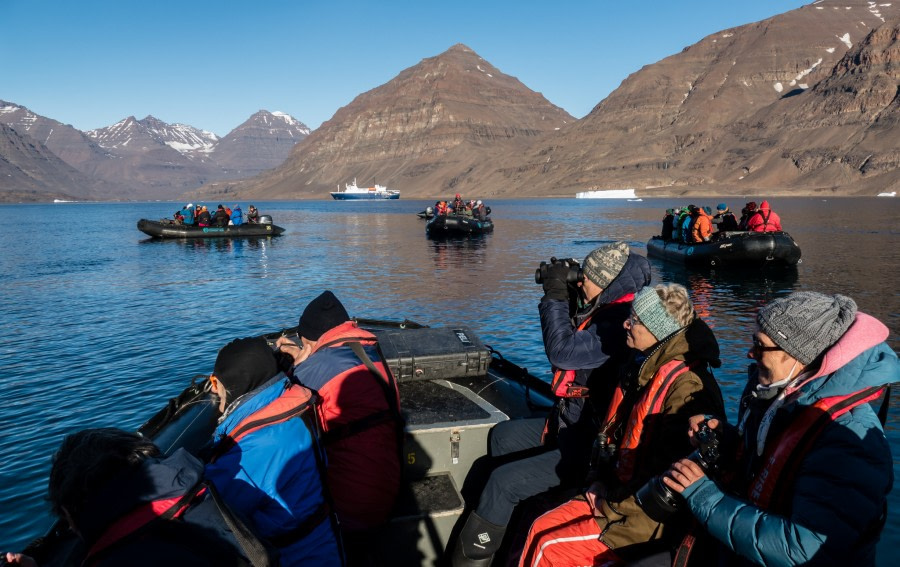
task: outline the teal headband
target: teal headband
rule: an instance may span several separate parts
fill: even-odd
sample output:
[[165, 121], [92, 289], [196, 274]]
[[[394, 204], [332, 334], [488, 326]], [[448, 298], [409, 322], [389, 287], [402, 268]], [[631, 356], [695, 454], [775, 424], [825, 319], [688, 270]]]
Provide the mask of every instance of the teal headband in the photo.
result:
[[648, 286], [642, 289], [635, 297], [632, 304], [632, 308], [640, 321], [653, 335], [659, 341], [679, 330], [681, 326], [667, 311], [654, 287]]

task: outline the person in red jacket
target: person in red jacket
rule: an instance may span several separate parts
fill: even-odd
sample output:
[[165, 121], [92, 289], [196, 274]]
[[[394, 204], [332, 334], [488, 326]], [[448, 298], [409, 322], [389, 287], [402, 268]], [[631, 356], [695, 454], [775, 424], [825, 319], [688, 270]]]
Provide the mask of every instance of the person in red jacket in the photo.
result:
[[770, 209], [768, 201], [762, 201], [759, 207], [757, 214], [753, 216], [748, 220], [747, 227], [747, 231], [764, 232], [769, 232], [782, 231], [782, 228], [779, 215]]

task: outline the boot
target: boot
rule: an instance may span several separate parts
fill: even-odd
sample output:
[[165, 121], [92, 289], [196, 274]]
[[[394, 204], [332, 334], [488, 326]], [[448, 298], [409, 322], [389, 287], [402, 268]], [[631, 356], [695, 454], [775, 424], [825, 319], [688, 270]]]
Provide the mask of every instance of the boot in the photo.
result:
[[506, 526], [495, 525], [482, 518], [473, 512], [470, 515], [462, 529], [451, 557], [451, 567], [489, 567], [495, 554], [499, 548], [506, 530]]

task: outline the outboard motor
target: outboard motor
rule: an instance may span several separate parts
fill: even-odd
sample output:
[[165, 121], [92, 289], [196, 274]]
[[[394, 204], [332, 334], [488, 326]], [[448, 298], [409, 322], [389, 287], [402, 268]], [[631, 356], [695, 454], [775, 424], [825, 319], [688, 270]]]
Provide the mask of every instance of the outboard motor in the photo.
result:
[[259, 218], [259, 223], [261, 224], [265, 224], [269, 225], [273, 224], [273, 223], [271, 215], [261, 215]]

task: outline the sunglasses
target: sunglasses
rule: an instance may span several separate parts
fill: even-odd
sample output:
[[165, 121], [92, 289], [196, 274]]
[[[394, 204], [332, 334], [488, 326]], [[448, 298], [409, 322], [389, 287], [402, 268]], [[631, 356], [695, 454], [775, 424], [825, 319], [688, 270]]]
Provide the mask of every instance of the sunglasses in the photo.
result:
[[629, 317], [626, 321], [628, 327], [631, 328], [635, 327], [637, 325], [642, 325], [642, 323], [638, 317], [632, 312]]
[[758, 337], [754, 335], [752, 339], [752, 345], [751, 352], [755, 358], [759, 357], [763, 352], [779, 351], [784, 349], [778, 346], [765, 346], [759, 341]]

